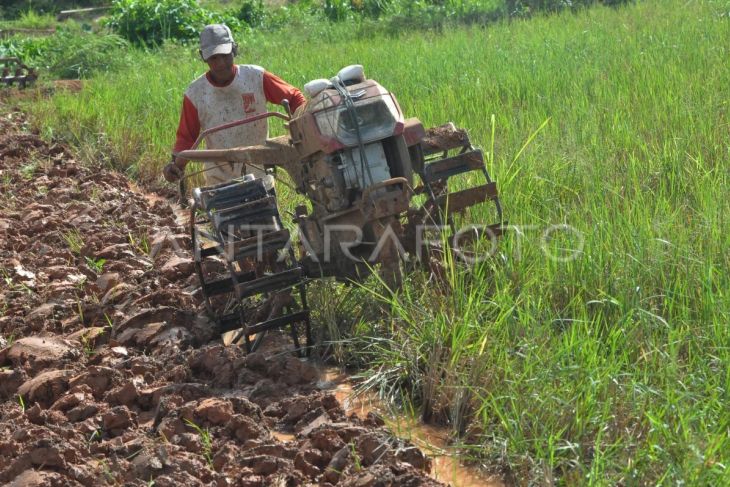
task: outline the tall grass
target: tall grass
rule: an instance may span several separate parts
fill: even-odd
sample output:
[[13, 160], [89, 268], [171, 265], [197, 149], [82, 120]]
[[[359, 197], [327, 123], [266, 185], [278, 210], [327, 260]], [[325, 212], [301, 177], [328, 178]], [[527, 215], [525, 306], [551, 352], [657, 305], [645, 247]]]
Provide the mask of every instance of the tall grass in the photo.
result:
[[[407, 392], [429, 418], [452, 424], [471, 453], [508, 468], [519, 483], [583, 485], [650, 484], [726, 485], [730, 479], [730, 351], [730, 268], [728, 103], [730, 34], [727, 2], [665, 0], [612, 9], [602, 8], [477, 28], [352, 40], [330, 27], [310, 28], [306, 36], [253, 34], [243, 39], [241, 61], [261, 64], [296, 85], [335, 73], [343, 64], [363, 63], [368, 75], [394, 91], [406, 113], [432, 125], [450, 120], [469, 129], [474, 141], [489, 151], [490, 168], [500, 185], [508, 220], [522, 228], [501, 240], [499, 256], [467, 270], [447, 262], [452, 293], [443, 293], [415, 273], [396, 297], [372, 289], [390, 314], [388, 319], [364, 322], [355, 328], [359, 358], [372, 368], [368, 383], [388, 394]], [[183, 89], [203, 68], [189, 48], [170, 48], [158, 54], [137, 52], [132, 69], [95, 79], [81, 95], [60, 95], [32, 107], [37, 122], [46, 132], [64, 136], [90, 148], [101, 147], [113, 163], [148, 178], [156, 176], [172, 145]], [[542, 241], [543, 230], [554, 224], [572, 225], [582, 236]], [[568, 255], [575, 249], [577, 258], [567, 261], [549, 258], [546, 251]], [[516, 159], [527, 139], [547, 120], [547, 124]], [[478, 209], [468, 219], [479, 222], [492, 219]], [[495, 116], [493, 153], [491, 113]]]
[[18, 18], [11, 21], [0, 21], [0, 29], [31, 29], [38, 30], [51, 29], [55, 27], [57, 23], [55, 18], [53, 15], [40, 13], [30, 9], [21, 13]]

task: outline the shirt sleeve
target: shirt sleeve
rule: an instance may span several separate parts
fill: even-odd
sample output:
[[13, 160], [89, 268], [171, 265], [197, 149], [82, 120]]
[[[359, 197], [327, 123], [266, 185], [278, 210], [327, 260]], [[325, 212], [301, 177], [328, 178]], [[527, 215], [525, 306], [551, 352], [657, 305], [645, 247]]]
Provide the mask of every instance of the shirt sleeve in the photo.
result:
[[176, 141], [174, 147], [174, 152], [178, 152], [190, 149], [197, 139], [200, 133], [200, 123], [197, 109], [188, 97], [184, 96], [180, 119], [176, 137]]
[[294, 112], [307, 101], [300, 90], [290, 85], [272, 73], [264, 72], [263, 83], [263, 87], [266, 100], [271, 103], [280, 104], [282, 100], [287, 99], [289, 102], [291, 111]]

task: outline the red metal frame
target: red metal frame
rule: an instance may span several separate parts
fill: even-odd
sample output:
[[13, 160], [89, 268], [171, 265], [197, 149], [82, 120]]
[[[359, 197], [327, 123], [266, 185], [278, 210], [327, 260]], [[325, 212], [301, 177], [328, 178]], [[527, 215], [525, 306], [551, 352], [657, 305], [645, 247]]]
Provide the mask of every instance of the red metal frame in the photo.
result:
[[266, 113], [257, 115], [225, 124], [214, 127], [201, 132], [194, 144], [189, 150], [196, 150], [199, 145], [205, 137], [212, 133], [222, 130], [249, 123], [271, 117], [277, 117], [289, 122], [291, 117], [278, 112], [266, 112]]

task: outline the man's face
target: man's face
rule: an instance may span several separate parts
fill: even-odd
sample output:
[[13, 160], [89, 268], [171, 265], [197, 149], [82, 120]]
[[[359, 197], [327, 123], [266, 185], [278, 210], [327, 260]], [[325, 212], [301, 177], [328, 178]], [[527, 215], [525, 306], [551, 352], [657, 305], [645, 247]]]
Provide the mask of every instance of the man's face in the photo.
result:
[[233, 78], [233, 61], [234, 57], [232, 53], [227, 54], [218, 54], [210, 57], [205, 61], [208, 64], [211, 75], [217, 83], [225, 83], [229, 81]]

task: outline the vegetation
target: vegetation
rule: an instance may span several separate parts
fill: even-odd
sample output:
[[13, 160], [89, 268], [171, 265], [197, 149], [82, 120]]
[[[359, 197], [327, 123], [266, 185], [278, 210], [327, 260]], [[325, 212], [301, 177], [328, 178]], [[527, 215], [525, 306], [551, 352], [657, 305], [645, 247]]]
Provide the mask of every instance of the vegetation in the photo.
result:
[[[265, 7], [263, 0], [244, 0], [233, 6], [221, 7], [220, 2], [200, 2], [196, 0], [111, 0], [111, 11], [100, 23], [118, 36], [109, 43], [84, 35], [84, 31], [99, 30], [99, 22], [81, 24], [83, 31], [73, 24], [56, 22], [52, 13], [67, 5], [63, 2], [48, 6], [42, 2], [31, 9], [31, 2], [17, 1], [11, 4], [7, 13], [0, 9], [0, 29], [42, 30], [59, 29], [59, 35], [49, 39], [30, 39], [19, 36], [0, 41], [0, 54], [17, 56], [29, 63], [44, 67], [58, 78], [90, 77], [94, 72], [112, 70], [120, 64], [112, 61], [105, 62], [101, 53], [107, 52], [113, 55], [127, 46], [117, 41], [122, 38], [137, 46], [148, 47], [160, 46], [168, 40], [185, 42], [197, 39], [200, 25], [223, 22], [240, 34], [247, 34], [252, 29], [267, 31], [297, 28], [333, 30], [322, 26], [322, 19], [336, 24], [346, 20], [348, 25], [336, 30], [341, 35], [351, 33], [352, 23], [357, 23], [359, 33], [399, 35], [404, 31], [416, 29], [444, 29], [447, 25], [491, 23], [508, 17], [519, 18], [546, 11], [576, 10], [594, 4], [597, 0], [327, 0], [303, 0], [277, 7]], [[71, 2], [75, 6], [96, 6], [96, 1]], [[602, 0], [603, 4], [618, 5], [628, 0]], [[48, 58], [61, 58], [58, 64], [48, 64]], [[74, 57], [79, 48], [83, 53]], [[63, 55], [72, 57], [70, 63]]]
[[16, 36], [4, 41], [0, 39], [0, 57], [13, 56], [19, 57], [27, 64], [41, 69], [46, 76], [63, 79], [75, 79], [91, 77], [94, 73], [113, 71], [129, 64], [127, 53], [128, 42], [116, 35], [96, 35], [73, 26], [66, 26], [58, 29], [56, 35], [45, 37], [26, 37]]
[[[420, 32], [370, 29], [374, 21], [331, 23], [300, 19], [307, 29], [268, 33], [260, 29], [240, 33], [241, 61], [260, 64], [298, 86], [355, 62], [395, 93], [405, 112], [433, 126], [450, 120], [469, 129], [474, 141], [486, 150], [514, 231], [499, 242], [499, 255], [469, 268], [445, 261], [447, 291], [414, 272], [401, 294], [390, 295], [374, 282], [353, 291], [322, 286], [342, 307], [327, 312], [356, 346], [338, 349], [344, 361], [367, 369], [362, 378], [370, 388], [416, 403], [425, 417], [450, 424], [468, 451], [494, 465], [507, 466], [519, 482], [610, 485], [659, 484], [724, 485], [730, 477], [730, 407], [730, 330], [730, 253], [728, 111], [730, 28], [727, 1], [666, 1], [612, 8], [600, 7], [489, 25]], [[167, 44], [158, 50], [133, 50], [125, 60], [127, 69], [107, 74], [98, 72], [81, 94], [58, 94], [28, 107], [45, 135], [67, 139], [87, 153], [104, 153], [111, 163], [145, 179], [155, 178], [169, 158], [183, 90], [204, 69], [193, 46]], [[494, 218], [477, 209], [466, 220], [480, 223]], [[373, 314], [373, 296], [382, 304], [383, 314]], [[367, 306], [347, 292], [369, 298]]]
[[23, 29], [34, 29], [39, 30], [53, 28], [56, 22], [55, 18], [49, 14], [42, 14], [34, 10], [28, 10], [21, 13], [18, 18], [11, 21], [0, 21], [0, 30], [6, 27], [10, 28]]
[[108, 0], [4, 0], [0, 6], [0, 17], [4, 17], [14, 19], [20, 17], [29, 11], [33, 11], [46, 14], [54, 14], [60, 11], [68, 9], [100, 6], [108, 4]]
[[168, 39], [181, 40], [197, 39], [201, 26], [213, 23], [225, 23], [233, 29], [238, 29], [240, 25], [237, 18], [232, 15], [217, 14], [200, 6], [196, 0], [114, 0], [112, 11], [107, 23], [111, 29], [123, 37], [134, 43], [146, 46], [157, 45]]

